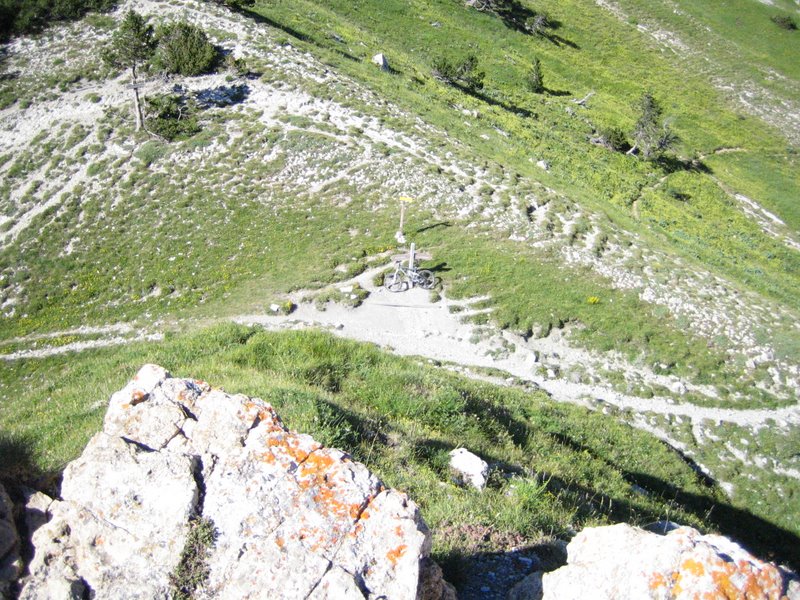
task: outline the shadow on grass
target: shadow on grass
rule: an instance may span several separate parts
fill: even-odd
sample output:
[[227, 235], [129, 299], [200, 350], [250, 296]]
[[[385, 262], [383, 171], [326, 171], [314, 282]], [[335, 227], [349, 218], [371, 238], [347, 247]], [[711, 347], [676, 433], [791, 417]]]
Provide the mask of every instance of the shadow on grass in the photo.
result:
[[556, 90], [544, 87], [544, 93], [551, 96], [558, 97], [570, 96], [573, 94], [569, 91], [565, 90]]
[[[571, 538], [572, 532], [552, 530], [552, 534], [563, 540], [544, 544], [507, 544], [508, 550], [498, 551], [464, 548], [435, 557], [442, 567], [446, 579], [455, 585], [461, 598], [477, 598], [474, 592], [482, 586], [490, 588], [484, 591], [485, 597], [504, 597], [514, 584], [535, 571], [550, 571], [566, 564], [565, 542]], [[666, 481], [639, 473], [628, 473], [629, 480], [635, 480], [648, 494], [659, 495], [665, 500], [672, 499], [685, 510], [701, 518], [709, 529], [716, 530], [743, 546], [755, 556], [787, 566], [796, 572], [800, 564], [800, 540], [795, 534], [753, 515], [749, 512], [724, 503], [715, 502], [704, 496], [682, 492]], [[671, 529], [660, 515], [647, 511], [624, 499], [609, 496], [587, 487], [565, 481], [550, 474], [540, 473], [537, 478], [545, 487], [546, 492], [568, 502], [580, 503], [576, 516], [580, 522], [602, 516], [612, 523], [631, 523], [657, 534], [664, 535]], [[477, 546], [493, 546], [493, 537], [502, 533], [487, 528]], [[468, 540], [471, 527], [467, 524], [461, 524], [455, 529], [462, 530], [459, 536]], [[503, 572], [505, 576], [501, 581], [485, 577], [490, 572]], [[671, 490], [671, 493], [660, 494], [657, 490]], [[447, 531], [449, 540], [455, 534]]]
[[[800, 538], [795, 533], [722, 500], [724, 496], [713, 480], [700, 472], [698, 466], [686, 457], [680, 457], [694, 469], [699, 484], [709, 493], [686, 491], [672, 482], [649, 474], [626, 469], [625, 465], [601, 455], [593, 448], [582, 444], [563, 432], [548, 432], [554, 439], [574, 452], [604, 462], [623, 476], [642, 496], [660, 500], [656, 505], [631, 498], [608, 495], [593, 488], [563, 479], [551, 473], [532, 473], [521, 465], [509, 464], [499, 457], [483, 451], [480, 455], [496, 473], [488, 478], [490, 487], [503, 486], [512, 476], [524, 474], [534, 479], [562, 503], [574, 508], [577, 522], [586, 522], [601, 517], [613, 523], [627, 522], [640, 525], [664, 521], [669, 505], [693, 515], [709, 529], [714, 530], [737, 541], [756, 556], [787, 565], [795, 570], [800, 569]], [[535, 427], [519, 419], [506, 407], [488, 401], [475, 394], [462, 390], [463, 405], [462, 413], [479, 418], [487, 437], [510, 437], [518, 447], [525, 447]], [[343, 410], [333, 403], [327, 403], [326, 410], [341, 414], [349, 433], [341, 439], [350, 448], [388, 444], [388, 437], [380, 432], [386, 425], [365, 419], [356, 413]], [[421, 439], [409, 442], [413, 454], [447, 479], [449, 470], [449, 452], [456, 446], [440, 439]], [[459, 556], [453, 555], [446, 559], [457, 572], [459, 563], [467, 568], [474, 555], [463, 551]], [[539, 528], [552, 534], [568, 537], [569, 533], [557, 523], [542, 523]]]
[[442, 262], [430, 267], [425, 267], [430, 271], [434, 273], [441, 273], [448, 272], [452, 270], [452, 268], [448, 266], [446, 262]]
[[450, 84], [466, 94], [489, 105], [497, 107], [519, 116], [526, 118], [536, 118], [536, 114], [529, 110], [521, 107], [498, 100], [489, 96], [478, 90], [468, 88], [457, 83]]
[[563, 37], [556, 34], [548, 33], [546, 32], [541, 35], [550, 42], [559, 47], [563, 46], [567, 46], [574, 49], [580, 49], [580, 46], [576, 43]]
[[678, 157], [670, 155], [665, 155], [658, 158], [656, 162], [662, 167], [667, 174], [671, 174], [676, 172], [683, 171], [694, 173], [713, 174], [712, 169], [699, 159], [682, 159]]
[[245, 8], [233, 8], [232, 6], [231, 10], [251, 19], [257, 23], [267, 25], [279, 30], [300, 41], [310, 43], [318, 47], [332, 51], [349, 60], [356, 62], [362, 62], [359, 58], [332, 46], [323, 44], [312, 36], [304, 33], [289, 26], [281, 23], [261, 14]]
[[32, 458], [31, 445], [29, 441], [22, 438], [0, 435], [0, 481], [6, 483], [29, 483], [39, 478], [44, 474]]
[[441, 221], [422, 227], [418, 228], [415, 233], [419, 234], [420, 233], [438, 228], [447, 228], [452, 226], [451, 221]]
[[[796, 572], [800, 567], [800, 538], [794, 533], [767, 521], [745, 510], [700, 494], [684, 491], [672, 483], [648, 474], [630, 471], [600, 456], [591, 448], [577, 442], [565, 434], [550, 432], [556, 440], [577, 452], [586, 453], [596, 460], [602, 460], [622, 473], [625, 480], [650, 494], [665, 500], [673, 501], [703, 521], [708, 527], [719, 530], [722, 534], [732, 538], [746, 547], [754, 554], [768, 560], [787, 563]], [[701, 484], [710, 490], [718, 489], [714, 480], [700, 469], [692, 459], [665, 443], [670, 450], [675, 452], [692, 468]], [[601, 498], [601, 506], [607, 502], [617, 507], [609, 514], [618, 517], [630, 516], [635, 507], [623, 500], [607, 497]], [[581, 493], [595, 493], [584, 488]], [[556, 482], [557, 487], [565, 482]]]

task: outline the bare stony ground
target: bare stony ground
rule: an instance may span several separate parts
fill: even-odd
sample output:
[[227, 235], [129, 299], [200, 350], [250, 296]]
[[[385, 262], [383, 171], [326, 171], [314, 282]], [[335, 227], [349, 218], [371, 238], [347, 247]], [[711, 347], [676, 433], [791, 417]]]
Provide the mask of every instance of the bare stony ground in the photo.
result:
[[[357, 283], [370, 293], [363, 305], [354, 309], [336, 303], [318, 307], [302, 299], [320, 291], [297, 292], [292, 298], [300, 308], [288, 317], [265, 313], [239, 316], [235, 320], [273, 328], [322, 327], [341, 335], [379, 344], [401, 354], [422, 356], [474, 377], [490, 378], [506, 384], [541, 387], [558, 400], [591, 406], [647, 429], [688, 455], [732, 493], [734, 485], [703, 462], [703, 449], [710, 449], [723, 462], [753, 465], [794, 485], [800, 478], [799, 458], [782, 459], [760, 451], [753, 441], [766, 428], [789, 434], [800, 429], [800, 409], [795, 402], [800, 389], [800, 357], [777, 359], [770, 332], [800, 328], [794, 314], [678, 258], [648, 248], [636, 235], [618, 229], [603, 215], [589, 213], [570, 199], [540, 185], [520, 189], [509, 175], [474, 166], [458, 157], [458, 145], [436, 130], [288, 44], [276, 42], [268, 29], [208, 4], [177, 0], [170, 3], [144, 1], [127, 3], [143, 13], [180, 16], [227, 35], [217, 42], [238, 57], [250, 57], [277, 76], [246, 81], [250, 93], [242, 103], [230, 108], [275, 135], [276, 142], [265, 149], [252, 148], [248, 159], [276, 166], [257, 194], [259, 203], [278, 203], [291, 194], [347, 206], [346, 186], [371, 186], [376, 211], [401, 193], [413, 196], [439, 217], [488, 225], [522, 245], [555, 249], [571, 264], [587, 266], [620, 289], [635, 290], [644, 301], [665, 307], [671, 315], [687, 323], [686, 330], [713, 340], [720, 336], [730, 341], [730, 358], [751, 370], [766, 368], [770, 378], [762, 385], [789, 406], [778, 410], [744, 410], [709, 408], [684, 401], [687, 391], [714, 401], [716, 389], [653, 373], [652, 369], [612, 354], [595, 354], [570, 344], [569, 330], [554, 330], [548, 337], [526, 339], [490, 325], [476, 325], [464, 319], [478, 311], [468, 302], [443, 298], [435, 303], [420, 289], [394, 295], [372, 284], [372, 275], [384, 268], [387, 257], [374, 257], [374, 269], [338, 286], [342, 289]], [[39, 38], [17, 40], [7, 48], [6, 71], [20, 71], [19, 83], [31, 88], [36, 101], [24, 108], [17, 104], [0, 111], [0, 132], [5, 153], [36, 152], [41, 135], [83, 126], [87, 137], [67, 151], [74, 158], [47, 172], [44, 163], [0, 199], [5, 210], [0, 220], [0, 246], [6, 247], [23, 235], [36, 239], [35, 218], [49, 210], [62, 211], [63, 194], [83, 184], [86, 196], [104, 200], [108, 212], [115, 207], [101, 180], [89, 178], [83, 157], [110, 110], [125, 109], [130, 101], [125, 79], [85, 81], [59, 89], [43, 87], [34, 74], [55, 68], [53, 61], [63, 55], [69, 67], [79, 68], [87, 58], [68, 49], [102, 40], [105, 34], [81, 23], [59, 28]], [[153, 322], [47, 332], [2, 343], [3, 360], [38, 357], [142, 340], [157, 340], [173, 325]], [[231, 119], [213, 143], [163, 161], [164, 173], [190, 164], [197, 173], [215, 166], [241, 135], [241, 120]], [[799, 247], [796, 235], [758, 205], [757, 199], [739, 198], [742, 210], [791, 247]], [[240, 81], [223, 74], [182, 81], [150, 80], [144, 94], [168, 91], [178, 82], [192, 90], [211, 90]], [[110, 139], [92, 160], [107, 159], [122, 174], [136, 149], [128, 140]], [[14, 315], [25, 285], [17, 283], [2, 304], [4, 315]], [[321, 97], [316, 86], [343, 90], [360, 105], [356, 110], [336, 97]], [[292, 145], [292, 134], [309, 133], [326, 142], [302, 150]], [[231, 165], [229, 186], [248, 182], [248, 165]], [[740, 428], [745, 443], [725, 439], [718, 431], [728, 425]], [[66, 256], [86, 243], [79, 228], [62, 251]], [[643, 398], [629, 391], [644, 385], [661, 391], [653, 397]], [[49, 345], [48, 340], [68, 334], [81, 339], [62, 346]], [[683, 52], [680, 41], [653, 31], [653, 36]], [[579, 221], [589, 221], [588, 230], [574, 235]], [[386, 124], [386, 115], [406, 124], [401, 128]], [[0, 178], [6, 177], [12, 161], [0, 165]], [[613, 382], [610, 373], [623, 377]]]

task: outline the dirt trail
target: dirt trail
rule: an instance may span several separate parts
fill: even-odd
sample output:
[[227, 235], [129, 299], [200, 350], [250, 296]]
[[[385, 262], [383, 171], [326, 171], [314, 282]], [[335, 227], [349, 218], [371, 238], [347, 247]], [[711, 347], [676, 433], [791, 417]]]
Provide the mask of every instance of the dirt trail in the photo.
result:
[[[593, 369], [611, 365], [616, 369], [634, 369], [645, 379], [663, 385], [669, 381], [712, 396], [709, 389], [680, 382], [650, 373], [640, 367], [621, 363], [621, 358], [613, 356], [594, 357], [584, 350], [572, 347], [558, 334], [544, 338], [526, 340], [519, 336], [487, 326], [465, 322], [465, 317], [485, 310], [474, 310], [469, 307], [484, 298], [458, 301], [444, 297], [437, 303], [430, 302], [430, 292], [416, 288], [400, 293], [393, 293], [373, 284], [372, 280], [381, 267], [366, 272], [350, 281], [337, 284], [342, 289], [356, 283], [371, 293], [357, 309], [329, 302], [323, 311], [308, 302], [301, 302], [304, 292], [293, 293], [292, 299], [299, 307], [289, 316], [256, 314], [236, 316], [233, 321], [244, 324], [258, 324], [270, 329], [325, 328], [342, 337], [376, 344], [400, 355], [413, 355], [469, 367], [493, 368], [535, 385], [548, 392], [555, 400], [593, 407], [606, 403], [622, 409], [687, 417], [698, 423], [704, 420], [730, 422], [738, 425], [759, 428], [770, 418], [800, 424], [800, 405], [777, 409], [742, 410], [696, 406], [688, 403], [678, 403], [671, 397], [640, 398], [613, 390], [610, 385], [579, 383], [558, 376], [557, 372], [577, 364]], [[542, 356], [547, 356], [549, 372], [542, 365]]]

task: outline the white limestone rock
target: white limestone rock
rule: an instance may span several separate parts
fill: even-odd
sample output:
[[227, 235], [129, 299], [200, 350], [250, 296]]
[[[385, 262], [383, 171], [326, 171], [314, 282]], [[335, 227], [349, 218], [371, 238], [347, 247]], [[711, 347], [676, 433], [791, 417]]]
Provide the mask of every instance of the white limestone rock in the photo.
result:
[[589, 598], [627, 600], [670, 598], [681, 600], [705, 597], [722, 598], [734, 597], [767, 599], [798, 596], [789, 586], [793, 575], [774, 565], [757, 559], [730, 539], [717, 535], [703, 535], [690, 527], [678, 527], [661, 536], [623, 523], [611, 526], [584, 529], [568, 544], [568, 565], [542, 576], [543, 600], [573, 600]]
[[488, 464], [476, 455], [463, 448], [458, 448], [450, 452], [450, 461], [449, 465], [455, 476], [456, 482], [460, 485], [470, 485], [479, 490], [484, 489], [488, 475]]
[[386, 488], [366, 467], [339, 450], [325, 448], [309, 436], [287, 430], [271, 406], [257, 398], [230, 395], [198, 381], [171, 377], [163, 368], [147, 364], [127, 387], [112, 396], [102, 431], [93, 437], [81, 457], [65, 468], [61, 499], [50, 503], [37, 500], [51, 518], [33, 533], [34, 555], [21, 594], [21, 599], [100, 597], [121, 599], [170, 597], [170, 577], [178, 564], [193, 518], [209, 519], [217, 533], [207, 557], [208, 579], [192, 593], [197, 599], [293, 598], [441, 600], [455, 597], [430, 558], [430, 535], [415, 504], [403, 494]]
[[389, 63], [387, 59], [383, 53], [378, 53], [372, 57], [371, 62], [377, 66], [383, 71], [389, 71], [390, 69]]

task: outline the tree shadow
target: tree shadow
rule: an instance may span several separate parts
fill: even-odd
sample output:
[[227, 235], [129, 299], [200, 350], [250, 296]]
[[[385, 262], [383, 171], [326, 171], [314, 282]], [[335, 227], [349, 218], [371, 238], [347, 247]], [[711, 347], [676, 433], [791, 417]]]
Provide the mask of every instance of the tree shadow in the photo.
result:
[[524, 118], [536, 118], [537, 114], [527, 109], [495, 99], [478, 90], [471, 89], [457, 83], [451, 84], [461, 91], [474, 98], [492, 106], [497, 107]]
[[548, 95], [557, 97], [570, 96], [573, 94], [569, 91], [565, 90], [556, 90], [544, 87], [544, 92]]
[[268, 17], [255, 12], [246, 8], [230, 7], [231, 10], [260, 24], [264, 24], [279, 30], [300, 41], [310, 43], [320, 48], [324, 48], [334, 52], [342, 57], [355, 62], [362, 62], [359, 58], [337, 48], [321, 44], [311, 36]]
[[[442, 566], [446, 580], [455, 585], [460, 598], [505, 597], [515, 584], [528, 575], [537, 571], [551, 571], [566, 564], [565, 544], [572, 536], [572, 532], [553, 532], [563, 541], [536, 545], [516, 544], [507, 551], [455, 550], [436, 558]], [[796, 572], [800, 563], [800, 538], [793, 533], [753, 515], [749, 512], [724, 503], [714, 502], [706, 497], [678, 490], [669, 482], [643, 474], [630, 472], [626, 475], [640, 484], [643, 494], [660, 495], [662, 499], [673, 498], [675, 503], [704, 520], [709, 529], [717, 530], [756, 556], [787, 566]], [[546, 492], [581, 504], [575, 518], [582, 521], [602, 515], [611, 523], [631, 523], [659, 535], [665, 535], [675, 527], [672, 523], [664, 521], [660, 515], [624, 499], [607, 495], [590, 488], [565, 481], [548, 473], [539, 473], [536, 478], [545, 486]], [[486, 575], [491, 572], [503, 572], [505, 577], [498, 581]], [[658, 490], [671, 490], [671, 492], [659, 494]], [[482, 589], [482, 594], [476, 594], [476, 589]]]
[[559, 47], [563, 46], [567, 46], [574, 49], [579, 50], [580, 46], [576, 43], [570, 40], [559, 35], [546, 32], [540, 35], [553, 44]]
[[713, 170], [709, 166], [699, 159], [684, 159], [671, 155], [663, 155], [655, 161], [667, 174], [683, 171], [687, 172], [707, 174], [713, 174]]
[[239, 85], [221, 86], [200, 90], [194, 93], [196, 99], [200, 108], [205, 109], [216, 107], [227, 107], [236, 105], [245, 101], [249, 96], [251, 91], [249, 86], [245, 84], [237, 84]]
[[441, 221], [422, 227], [418, 228], [415, 233], [419, 234], [420, 233], [442, 227], [445, 228], [451, 227], [451, 221]]
[[[569, 481], [547, 471], [532, 472], [529, 465], [509, 464], [486, 450], [477, 453], [491, 466], [488, 486], [503, 490], [513, 476], [523, 476], [532, 480], [548, 494], [575, 510], [573, 522], [582, 523], [601, 519], [611, 523], [629, 523], [642, 526], [664, 521], [669, 507], [695, 517], [706, 529], [716, 531], [731, 538], [756, 556], [788, 566], [796, 571], [800, 569], [800, 536], [744, 509], [731, 505], [714, 480], [702, 473], [697, 464], [683, 454], [677, 453], [695, 471], [700, 490], [688, 491], [671, 481], [631, 469], [561, 431], [537, 431], [553, 437], [556, 442], [573, 450], [578, 456], [584, 455], [603, 462], [620, 474], [631, 486], [632, 494], [612, 495], [599, 490], [596, 486]], [[479, 392], [460, 390], [463, 414], [480, 421], [484, 434], [490, 438], [509, 439], [520, 448], [525, 448], [534, 433], [533, 425], [516, 417], [510, 409], [482, 397]], [[347, 424], [346, 447], [355, 449], [390, 444], [385, 421], [374, 421], [331, 402], [319, 400], [324, 412], [333, 414], [339, 423]], [[520, 533], [497, 531], [498, 536], [517, 535], [513, 544], [492, 543], [472, 548], [462, 545], [460, 550], [443, 557], [448, 577], [457, 580], [460, 572], [470, 572], [476, 560], [491, 556], [514, 557], [530, 548], [534, 540], [524, 538]], [[437, 439], [408, 440], [413, 453], [446, 478], [449, 471], [448, 453], [456, 447], [451, 443]], [[565, 540], [569, 539], [573, 532], [554, 522], [537, 526]], [[458, 524], [459, 529], [468, 529], [471, 524]], [[535, 564], [531, 563], [528, 572], [535, 570]]]
[[[800, 568], [800, 536], [751, 513], [746, 510], [712, 498], [683, 490], [672, 483], [648, 474], [627, 470], [599, 455], [592, 449], [559, 432], [550, 432], [551, 436], [577, 452], [586, 453], [597, 460], [601, 460], [622, 473], [624, 479], [649, 493], [675, 502], [689, 512], [700, 518], [711, 527], [732, 538], [746, 547], [754, 554], [772, 561], [785, 562], [796, 571]], [[710, 490], [717, 489], [717, 482], [702, 470], [694, 460], [666, 443], [661, 442], [670, 450], [676, 453], [694, 472], [701, 484]], [[623, 510], [615, 511], [620, 517], [636, 509], [624, 500], [607, 498]]]

